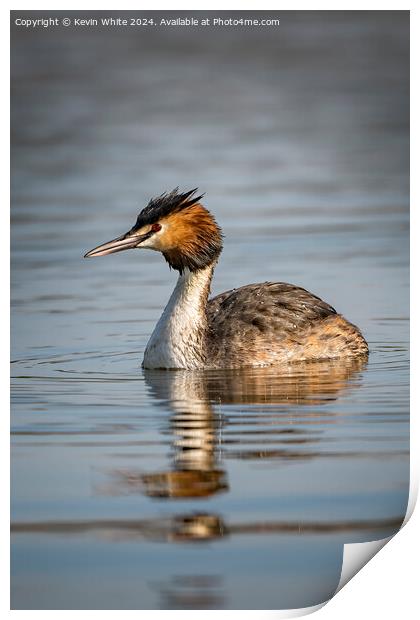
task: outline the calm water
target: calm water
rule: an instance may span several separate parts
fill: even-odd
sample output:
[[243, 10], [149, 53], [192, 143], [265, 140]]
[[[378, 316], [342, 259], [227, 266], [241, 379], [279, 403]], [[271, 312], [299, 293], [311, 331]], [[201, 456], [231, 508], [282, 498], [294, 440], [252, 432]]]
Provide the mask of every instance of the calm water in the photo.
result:
[[[408, 17], [395, 14], [340, 14], [282, 14], [282, 26], [264, 30], [106, 30], [44, 29], [13, 32], [12, 319], [12, 607], [36, 609], [212, 609], [275, 609], [316, 605], [332, 595], [340, 578], [343, 543], [376, 540], [396, 532], [404, 517], [408, 494]], [[178, 185], [183, 189], [199, 186], [225, 232], [225, 249], [215, 275], [213, 293], [254, 281], [275, 280], [294, 282], [323, 297], [362, 329], [372, 350], [368, 363], [324, 364], [242, 372], [143, 372], [141, 363], [144, 347], [176, 278], [156, 253], [129, 252], [92, 261], [82, 261], [84, 251], [129, 229], [149, 197]]]

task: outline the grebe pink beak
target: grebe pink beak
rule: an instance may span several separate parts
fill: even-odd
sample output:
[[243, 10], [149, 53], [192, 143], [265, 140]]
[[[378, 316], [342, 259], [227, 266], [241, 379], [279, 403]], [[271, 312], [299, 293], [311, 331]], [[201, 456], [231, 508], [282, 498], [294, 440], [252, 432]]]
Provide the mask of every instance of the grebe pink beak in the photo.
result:
[[150, 232], [144, 234], [132, 233], [131, 231], [110, 241], [100, 245], [85, 254], [84, 258], [104, 256], [110, 254], [119, 252], [124, 250], [136, 248], [140, 246], [142, 242], [149, 238], [154, 233]]

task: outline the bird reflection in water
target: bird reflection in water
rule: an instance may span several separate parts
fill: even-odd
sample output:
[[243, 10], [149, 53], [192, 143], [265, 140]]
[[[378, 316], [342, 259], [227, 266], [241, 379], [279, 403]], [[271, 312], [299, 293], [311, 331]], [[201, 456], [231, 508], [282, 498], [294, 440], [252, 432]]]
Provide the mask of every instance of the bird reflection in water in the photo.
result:
[[[134, 470], [114, 471], [106, 492], [116, 495], [141, 492], [151, 497], [175, 500], [208, 498], [229, 488], [223, 464], [226, 459], [246, 458], [264, 460], [280, 459], [287, 462], [327, 456], [331, 453], [320, 446], [325, 425], [336, 423], [340, 418], [340, 411], [336, 408], [332, 411], [318, 406], [335, 400], [360, 384], [365, 359], [342, 362], [319, 362], [285, 368], [283, 373], [271, 368], [246, 370], [201, 372], [183, 371], [146, 371], [145, 377], [152, 395], [166, 410], [168, 405], [172, 411], [169, 423], [172, 451], [171, 466], [169, 470], [147, 473]], [[240, 535], [330, 535], [345, 536], [347, 542], [365, 535], [370, 540], [386, 537], [398, 530], [404, 518], [403, 514], [383, 519], [313, 520], [259, 520], [247, 522], [226, 522], [222, 516], [202, 509], [143, 520], [105, 519], [86, 521], [23, 523], [12, 524], [12, 533], [76, 534], [92, 532], [111, 540], [147, 540], [174, 543], [196, 543]], [[245, 413], [240, 408], [225, 409], [224, 416], [218, 412], [218, 405], [247, 405]], [[263, 441], [281, 444], [280, 448], [268, 451], [261, 449]], [[253, 427], [251, 439], [243, 429], [244, 420]], [[337, 450], [332, 453], [335, 457], [349, 457], [349, 451]], [[239, 430], [234, 430], [236, 439], [231, 439], [230, 429], [239, 425]], [[242, 452], [231, 448], [235, 441], [240, 445]], [[258, 447], [253, 450], [247, 448], [251, 440]]]
[[[285, 417], [293, 416], [297, 406], [313, 406], [330, 402], [357, 385], [367, 359], [356, 358], [352, 360], [341, 360], [294, 364], [281, 368], [269, 368], [214, 371], [144, 371], [146, 381], [154, 398], [170, 408], [172, 412], [169, 431], [172, 437], [172, 464], [169, 470], [149, 473], [127, 470], [114, 472], [112, 491], [118, 493], [135, 493], [140, 491], [151, 497], [177, 499], [206, 498], [229, 489], [226, 471], [222, 468], [226, 446], [252, 442], [258, 446], [253, 450], [231, 450], [228, 457], [249, 458], [282, 458], [287, 459], [312, 458], [319, 453], [312, 448], [319, 440], [319, 430], [309, 432], [293, 424], [293, 417], [288, 420], [287, 428], [284, 427]], [[252, 424], [254, 430], [238, 431], [238, 416], [228, 419], [218, 411], [218, 405], [233, 405], [261, 405], [264, 410], [253, 414], [250, 421], [251, 410], [247, 407], [246, 424]], [[269, 435], [269, 443], [281, 443], [280, 447], [273, 450], [264, 450], [264, 435]], [[203, 523], [195, 523], [198, 539], [201, 527], [210, 532], [215, 529], [207, 523], [208, 515]], [[315, 411], [305, 408], [305, 417], [312, 422], [320, 415], [319, 410]], [[283, 424], [281, 429], [273, 429], [273, 415]], [[185, 524], [194, 536], [192, 522]], [[234, 438], [228, 434], [234, 422]], [[302, 444], [309, 444], [310, 450], [302, 450]], [[267, 406], [278, 405], [276, 409], [266, 409]], [[323, 423], [327, 414], [323, 412]]]

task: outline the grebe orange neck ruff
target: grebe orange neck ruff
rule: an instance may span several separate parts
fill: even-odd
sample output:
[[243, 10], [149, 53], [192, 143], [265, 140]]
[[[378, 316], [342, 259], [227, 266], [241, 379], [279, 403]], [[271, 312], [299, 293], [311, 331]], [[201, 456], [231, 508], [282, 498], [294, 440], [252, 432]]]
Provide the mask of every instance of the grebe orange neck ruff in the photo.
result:
[[324, 301], [304, 289], [290, 284], [269, 282], [249, 285], [228, 291], [208, 300], [214, 269], [222, 249], [222, 233], [213, 216], [200, 202], [203, 196], [195, 196], [196, 190], [180, 193], [176, 190], [151, 200], [139, 215], [134, 226], [127, 233], [88, 252], [84, 257], [98, 257], [128, 249], [150, 249], [161, 252], [171, 267], [179, 272], [178, 281], [146, 347], [143, 363], [144, 368], [186, 369], [229, 368], [277, 365], [297, 361], [351, 357], [368, 354], [368, 346], [358, 328], [349, 322]]

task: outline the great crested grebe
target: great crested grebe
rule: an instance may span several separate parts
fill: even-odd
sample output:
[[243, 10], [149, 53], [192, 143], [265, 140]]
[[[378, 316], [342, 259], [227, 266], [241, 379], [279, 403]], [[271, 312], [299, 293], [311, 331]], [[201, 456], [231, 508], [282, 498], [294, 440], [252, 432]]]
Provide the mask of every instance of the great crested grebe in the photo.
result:
[[211, 213], [199, 202], [203, 196], [196, 196], [196, 189], [182, 194], [176, 189], [151, 200], [138, 216], [135, 225], [127, 233], [88, 252], [84, 257], [95, 257], [135, 248], [145, 248], [160, 251], [171, 267], [179, 272], [177, 284], [146, 346], [143, 363], [143, 368], [182, 369], [208, 369], [279, 365], [290, 362], [353, 357], [368, 354], [368, 346], [359, 329], [319, 298], [300, 287], [285, 283], [268, 282], [248, 285], [222, 293], [208, 300], [214, 268], [222, 249], [222, 232]]

